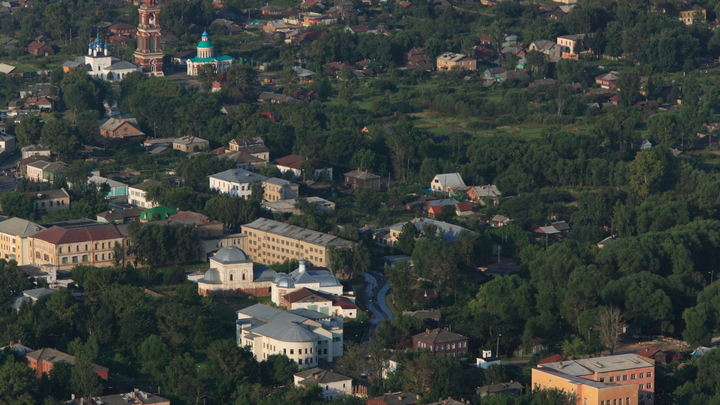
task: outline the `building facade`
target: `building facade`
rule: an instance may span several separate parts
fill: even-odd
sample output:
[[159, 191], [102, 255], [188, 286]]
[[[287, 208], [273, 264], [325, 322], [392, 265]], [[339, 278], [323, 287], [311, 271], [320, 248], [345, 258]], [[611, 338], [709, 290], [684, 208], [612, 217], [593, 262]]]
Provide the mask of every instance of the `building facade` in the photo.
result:
[[421, 350], [426, 349], [436, 354], [451, 355], [464, 355], [468, 350], [468, 344], [469, 338], [465, 336], [440, 328], [432, 330], [428, 329], [425, 332], [412, 336], [414, 350]]
[[654, 403], [654, 376], [655, 368], [654, 361], [634, 354], [619, 355], [540, 364], [532, 370], [532, 383], [534, 389], [557, 388], [576, 398], [579, 403], [586, 403], [590, 405], [607, 405], [623, 403], [650, 405]]
[[319, 266], [330, 266], [329, 248], [349, 248], [354, 243], [336, 236], [264, 218], [260, 218], [250, 223], [242, 226], [241, 233], [248, 236], [247, 247], [247, 253], [253, 261], [265, 264], [270, 264], [284, 261], [290, 259], [306, 259]]
[[152, 208], [159, 206], [159, 203], [152, 201], [147, 200], [146, 195], [145, 189], [150, 186], [162, 184], [156, 180], [145, 180], [144, 182], [139, 184], [133, 185], [128, 187], [128, 203], [134, 205], [138, 207], [147, 209]]
[[143, 72], [157, 76], [163, 76], [163, 61], [164, 53], [161, 46], [160, 8], [155, 2], [155, 0], [144, 0], [138, 9], [139, 15], [139, 23], [137, 31], [137, 48], [133, 55], [135, 63], [140, 66]]
[[436, 62], [437, 70], [442, 71], [446, 71], [450, 70], [454, 67], [458, 67], [462, 70], [477, 70], [477, 60], [465, 55], [451, 52], [446, 52], [437, 57]]
[[[50, 348], [44, 348], [26, 354], [25, 356], [28, 366], [35, 371], [38, 379], [42, 378], [43, 374], [51, 375], [50, 374], [54, 364], [55, 363], [63, 361], [71, 364], [75, 364], [75, 357], [66, 353]], [[95, 373], [103, 379], [108, 381], [109, 373], [109, 369], [108, 368], [91, 363], [91, 365]]]
[[69, 270], [80, 264], [98, 267], [106, 267], [113, 266], [115, 243], [120, 244], [126, 252], [130, 244], [130, 237], [124, 225], [104, 224], [93, 223], [91, 224], [56, 226], [41, 231], [29, 237], [28, 242], [29, 264], [38, 266], [49, 265], [56, 265], [59, 270]]
[[352, 378], [331, 371], [318, 368], [313, 368], [308, 370], [302, 371], [293, 375], [294, 384], [297, 386], [308, 387], [317, 383], [322, 390], [322, 396], [327, 401], [331, 401], [339, 395], [353, 395], [353, 390]]
[[4, 260], [15, 260], [19, 266], [30, 264], [29, 257], [29, 246], [28, 239], [39, 232], [46, 229], [38, 224], [19, 218], [11, 218], [0, 223], [0, 254]]
[[271, 292], [272, 281], [277, 273], [273, 270], [261, 265], [255, 265], [249, 258], [242, 249], [234, 246], [229, 246], [221, 249], [210, 259], [210, 269], [205, 273], [204, 277], [198, 280], [198, 294], [203, 295], [236, 295], [240, 293], [256, 296], [268, 296]]
[[298, 263], [299, 267], [292, 272], [288, 274], [281, 273], [276, 275], [273, 280], [271, 289], [272, 291], [271, 296], [273, 303], [279, 306], [284, 305], [286, 296], [291, 293], [304, 288], [339, 296], [343, 294], [343, 287], [338, 278], [334, 277], [328, 270], [312, 270], [308, 269], [307, 263], [304, 259], [300, 259]]

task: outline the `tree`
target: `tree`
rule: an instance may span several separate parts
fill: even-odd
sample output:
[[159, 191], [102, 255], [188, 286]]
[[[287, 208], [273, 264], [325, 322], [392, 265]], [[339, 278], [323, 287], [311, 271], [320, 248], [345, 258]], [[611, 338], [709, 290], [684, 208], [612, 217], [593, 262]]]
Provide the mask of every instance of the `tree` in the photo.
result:
[[245, 95], [252, 86], [256, 84], [257, 80], [257, 71], [249, 65], [239, 64], [235, 64], [226, 71], [227, 87], [231, 94]]
[[401, 233], [395, 245], [396, 249], [408, 255], [412, 254], [415, 247], [415, 243], [416, 239], [420, 236], [420, 234], [415, 225], [411, 222], [408, 222], [403, 225]]
[[626, 324], [625, 324], [622, 312], [618, 307], [612, 306], [608, 307], [602, 307], [597, 314], [597, 321], [596, 328], [599, 334], [602, 345], [606, 347], [612, 355], [616, 347], [619, 336], [623, 331]]
[[392, 298], [394, 308], [398, 310], [408, 310], [412, 306], [416, 290], [415, 289], [415, 285], [417, 281], [409, 262], [405, 261], [399, 261], [393, 266], [386, 269], [386, 273], [392, 286]]
[[89, 360], [85, 356], [75, 356], [75, 364], [73, 369], [70, 383], [74, 394], [79, 398], [95, 397], [101, 394], [103, 389], [100, 381], [100, 377], [96, 374]]
[[484, 385], [489, 385], [502, 383], [507, 381], [505, 369], [502, 365], [493, 364], [484, 371], [483, 376], [483, 381]]
[[170, 350], [160, 336], [154, 334], [147, 337], [139, 347], [138, 358], [141, 364], [141, 371], [148, 374], [158, 381], [162, 378], [162, 372], [169, 363], [170, 361]]
[[619, 90], [619, 105], [623, 107], [628, 108], [635, 104], [638, 94], [640, 86], [640, 77], [635, 73], [625, 72], [620, 75], [617, 81], [617, 87]]
[[638, 152], [634, 160], [629, 164], [630, 172], [630, 187], [641, 197], [646, 197], [659, 189], [661, 179], [664, 175], [665, 167], [656, 154], [650, 151], [644, 151]]
[[250, 183], [251, 196], [250, 197], [251, 200], [260, 201], [264, 200], [265, 189], [263, 183], [259, 180], [255, 180]]
[[23, 219], [33, 220], [33, 205], [31, 197], [19, 192], [6, 192], [0, 195], [0, 205], [4, 214], [10, 217], [25, 218]]
[[11, 360], [4, 363], [0, 368], [0, 403], [10, 405], [32, 405], [36, 403], [33, 397], [37, 390], [33, 370], [22, 363]]
[[204, 91], [208, 91], [211, 89], [212, 83], [214, 79], [215, 74], [215, 70], [212, 64], [203, 64], [198, 70], [197, 80], [200, 82]]
[[352, 265], [353, 275], [358, 276], [363, 274], [369, 269], [371, 262], [371, 256], [370, 252], [364, 243], [360, 242], [353, 245], [351, 252], [352, 252]]
[[342, 374], [355, 379], [359, 379], [362, 374], [366, 373], [368, 367], [365, 356], [365, 345], [352, 342], [346, 342], [345, 348], [343, 353], [343, 357], [339, 360], [340, 362], [339, 372]]
[[65, 159], [71, 154], [76, 151], [77, 139], [73, 134], [71, 136], [69, 124], [65, 120], [55, 119], [46, 123], [42, 128], [40, 141], [42, 144], [49, 145], [52, 151], [58, 155], [61, 159]]
[[355, 197], [355, 201], [356, 207], [360, 212], [371, 215], [375, 215], [380, 207], [381, 205], [380, 199], [377, 193], [372, 188], [368, 187], [357, 187], [353, 190], [353, 194]]
[[15, 132], [17, 139], [18, 147], [20, 148], [31, 145], [39, 141], [42, 133], [43, 123], [39, 116], [35, 115], [30, 115], [17, 124], [15, 128]]

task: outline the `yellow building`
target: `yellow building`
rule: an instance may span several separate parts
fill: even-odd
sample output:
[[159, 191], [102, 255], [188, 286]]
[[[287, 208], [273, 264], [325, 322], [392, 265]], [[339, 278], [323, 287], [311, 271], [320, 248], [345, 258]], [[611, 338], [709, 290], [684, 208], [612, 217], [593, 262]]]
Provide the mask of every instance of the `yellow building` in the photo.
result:
[[264, 194], [263, 199], [272, 202], [283, 200], [293, 200], [298, 197], [299, 185], [286, 180], [272, 177], [267, 179], [263, 182], [264, 190]]
[[436, 58], [436, 66], [437, 70], [442, 71], [448, 71], [456, 66], [463, 70], [476, 70], [476, 66], [477, 60], [464, 55], [451, 52], [446, 52]]
[[15, 260], [20, 265], [24, 265], [29, 264], [29, 248], [28, 239], [39, 232], [45, 230], [46, 228], [26, 220], [18, 218], [12, 218], [0, 223], [0, 254], [4, 260]]
[[241, 232], [247, 236], [247, 247], [245, 251], [253, 261], [264, 264], [278, 263], [290, 259], [306, 259], [316, 266], [329, 267], [329, 247], [339, 248], [352, 246], [353, 242], [328, 234], [284, 223], [263, 218], [259, 218], [251, 223], [242, 226]]
[[[86, 265], [100, 267], [113, 266], [114, 247], [117, 242], [126, 250], [130, 245], [130, 238], [125, 225], [103, 224], [70, 225], [63, 227], [55, 226], [37, 233], [29, 238], [29, 264], [38, 265], [48, 264], [57, 265], [59, 270], [68, 270], [77, 265]], [[126, 253], [125, 260], [130, 260]]]
[[691, 25], [697, 22], [701, 22], [706, 20], [707, 14], [706, 9], [698, 9], [688, 8], [680, 11], [678, 19], [687, 25]]

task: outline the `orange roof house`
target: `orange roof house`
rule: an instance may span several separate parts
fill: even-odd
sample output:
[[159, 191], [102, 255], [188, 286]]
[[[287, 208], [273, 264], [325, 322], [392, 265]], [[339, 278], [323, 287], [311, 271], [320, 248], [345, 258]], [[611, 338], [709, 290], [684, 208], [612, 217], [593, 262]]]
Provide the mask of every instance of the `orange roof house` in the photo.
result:
[[[38, 379], [42, 378], [43, 374], [50, 374], [51, 371], [54, 364], [64, 361], [75, 365], [75, 357], [69, 354], [50, 348], [44, 348], [26, 354], [26, 360], [29, 367], [36, 371], [36, 375]], [[91, 363], [93, 369], [102, 379], [106, 380], [108, 379], [109, 369], [99, 365]]]

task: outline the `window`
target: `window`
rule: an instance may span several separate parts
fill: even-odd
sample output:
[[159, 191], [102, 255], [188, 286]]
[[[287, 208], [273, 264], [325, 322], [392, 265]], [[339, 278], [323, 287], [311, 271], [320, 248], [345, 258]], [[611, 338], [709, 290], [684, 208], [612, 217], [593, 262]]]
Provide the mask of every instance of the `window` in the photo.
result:
[[242, 276], [242, 280], [245, 280], [246, 278], [246, 276], [243, 272]]
[[644, 374], [643, 373], [639, 373], [639, 377], [640, 379], [644, 378]]
[[605, 382], [605, 377], [600, 377], [600, 382]]
[[636, 374], [631, 374], [631, 380], [635, 380], [636, 378]]
[[652, 376], [651, 373], [652, 372], [647, 372], [646, 375], [646, 377], [650, 378]]
[[290, 349], [290, 353], [291, 355], [294, 354], [294, 349]]
[[35, 255], [37, 259], [40, 259], [41, 256], [39, 252], [36, 252]]
[[628, 397], [626, 397], [625, 405], [626, 403], [626, 405], [630, 405], [630, 398]]
[[68, 263], [68, 259], [67, 257], [63, 257], [62, 260], [62, 264], [66, 264]]
[[90, 250], [88, 248], [88, 246], [86, 243], [85, 247], [85, 251], [86, 251]]
[[623, 375], [622, 377], [623, 381], [626, 381], [627, 379], [627, 375]]
[[70, 246], [68, 246], [68, 252], [72, 252], [72, 247]]
[[234, 274], [230, 274], [230, 281], [233, 281], [234, 279]]
[[59, 252], [61, 255], [62, 251], [62, 247], [61, 246], [58, 250], [58, 254]]
[[105, 254], [102, 254], [102, 259], [104, 262], [105, 258]]
[[72, 259], [72, 263], [78, 263], [78, 256], [73, 256]]
[[300, 359], [298, 360], [300, 365], [304, 364], [303, 363], [303, 359]]
[[647, 383], [646, 385], [646, 389], [650, 389], [652, 388], [652, 384], [651, 383]]
[[614, 378], [612, 375], [609, 379], [609, 382], [614, 382]]

